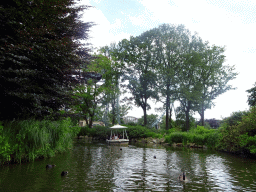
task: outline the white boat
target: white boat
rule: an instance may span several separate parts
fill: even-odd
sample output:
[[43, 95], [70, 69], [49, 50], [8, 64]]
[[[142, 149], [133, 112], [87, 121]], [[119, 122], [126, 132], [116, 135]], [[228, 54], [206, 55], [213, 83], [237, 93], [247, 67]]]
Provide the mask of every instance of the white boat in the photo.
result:
[[[107, 143], [112, 144], [127, 144], [129, 143], [129, 139], [127, 135], [126, 128], [128, 127], [122, 126], [118, 124], [119, 125], [115, 125], [111, 127], [110, 126], [111, 132], [111, 134], [109, 139], [106, 139]], [[118, 135], [116, 131], [118, 129], [123, 129], [123, 133], [122, 135], [120, 134]]]

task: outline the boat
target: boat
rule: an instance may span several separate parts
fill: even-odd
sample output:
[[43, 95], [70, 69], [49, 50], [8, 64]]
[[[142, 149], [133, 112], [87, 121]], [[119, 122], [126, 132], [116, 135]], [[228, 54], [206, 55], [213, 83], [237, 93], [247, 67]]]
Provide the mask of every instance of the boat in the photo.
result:
[[[116, 145], [123, 144], [127, 144], [129, 143], [129, 139], [127, 135], [126, 129], [127, 127], [117, 124], [118, 125], [115, 125], [111, 127], [110, 126], [111, 132], [111, 134], [108, 140], [107, 138], [106, 141], [108, 144]], [[119, 130], [117, 129], [122, 129], [123, 131], [123, 133], [118, 135], [116, 130]]]

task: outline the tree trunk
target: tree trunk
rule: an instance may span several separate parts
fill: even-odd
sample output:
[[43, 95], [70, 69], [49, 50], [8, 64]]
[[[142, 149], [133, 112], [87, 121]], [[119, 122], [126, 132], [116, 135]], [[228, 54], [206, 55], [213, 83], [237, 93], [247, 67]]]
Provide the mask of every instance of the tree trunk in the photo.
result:
[[166, 130], [170, 129], [169, 128], [169, 101], [170, 103], [169, 98], [169, 94], [167, 94], [166, 105]]
[[88, 119], [86, 114], [84, 117], [86, 122], [86, 125], [89, 125]]
[[203, 101], [202, 106], [201, 110], [202, 110], [200, 115], [201, 117], [201, 122], [202, 126], [205, 126], [204, 115], [204, 103]]
[[92, 128], [92, 123], [93, 121], [91, 117], [89, 119], [89, 128]]
[[116, 102], [112, 103], [112, 125], [116, 124], [115, 123], [115, 103]]
[[189, 101], [188, 100], [188, 105], [185, 112], [186, 118], [186, 131], [189, 131], [190, 127], [190, 119], [189, 115], [191, 102]]
[[94, 118], [95, 113], [93, 112], [89, 114], [89, 127], [92, 128], [92, 126]]
[[186, 116], [186, 131], [188, 131], [190, 126], [190, 123], [189, 120], [190, 122], [189, 117], [189, 112], [187, 111], [185, 112]]
[[172, 125], [172, 107], [170, 105], [170, 114], [169, 118], [170, 128], [173, 128], [171, 127]]
[[144, 126], [148, 125], [147, 124], [147, 116], [146, 111], [146, 107], [147, 106], [143, 107], [144, 117]]

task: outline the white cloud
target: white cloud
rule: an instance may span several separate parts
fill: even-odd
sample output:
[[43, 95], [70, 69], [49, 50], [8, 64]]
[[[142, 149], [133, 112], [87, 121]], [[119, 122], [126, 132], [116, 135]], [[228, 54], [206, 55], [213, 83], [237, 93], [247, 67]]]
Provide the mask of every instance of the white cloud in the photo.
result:
[[[82, 19], [87, 22], [93, 22], [96, 24], [91, 29], [89, 33], [90, 38], [89, 43], [91, 43], [94, 48], [96, 47], [98, 48], [106, 45], [110, 45], [110, 43], [114, 42], [118, 43], [117, 42], [124, 38], [127, 38], [131, 35], [122, 31], [122, 20], [120, 19], [116, 19], [114, 23], [112, 25], [107, 19], [102, 12], [102, 11], [96, 8], [91, 8], [88, 10], [86, 10]], [[90, 5], [89, 1], [83, 1], [83, 4], [88, 5]]]

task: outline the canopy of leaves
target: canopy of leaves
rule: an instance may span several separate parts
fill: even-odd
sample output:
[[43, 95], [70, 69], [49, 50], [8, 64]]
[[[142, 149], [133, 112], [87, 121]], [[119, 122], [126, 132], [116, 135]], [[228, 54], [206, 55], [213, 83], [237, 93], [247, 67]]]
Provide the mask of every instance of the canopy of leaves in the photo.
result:
[[89, 119], [89, 127], [91, 127], [92, 123], [98, 112], [100, 113], [100, 107], [105, 99], [106, 96], [114, 92], [115, 84], [113, 83], [115, 78], [115, 71], [113, 71], [111, 62], [106, 56], [100, 55], [95, 55], [94, 57], [88, 66], [82, 70], [85, 72], [94, 72], [97, 74], [101, 74], [101, 80], [91, 78], [84, 84], [79, 85], [74, 89], [75, 93], [75, 97], [78, 101], [77, 105], [73, 106], [75, 111], [81, 114], [81, 118], [85, 119], [85, 120]]

